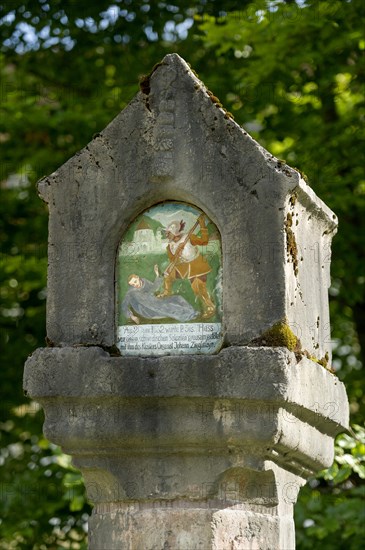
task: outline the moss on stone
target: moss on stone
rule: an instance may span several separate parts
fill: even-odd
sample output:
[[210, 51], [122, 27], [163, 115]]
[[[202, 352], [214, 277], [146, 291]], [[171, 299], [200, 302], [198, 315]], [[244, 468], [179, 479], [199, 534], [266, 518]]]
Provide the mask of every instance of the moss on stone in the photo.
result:
[[148, 75], [142, 75], [139, 83], [141, 91], [146, 95], [149, 95], [150, 91], [150, 79], [152, 75], [158, 67], [164, 65], [162, 64], [164, 63], [160, 62], [156, 64], [155, 64], [151, 71]]
[[276, 347], [286, 347], [290, 351], [299, 352], [301, 348], [301, 344], [299, 340], [290, 328], [285, 320], [273, 324], [274, 325], [267, 330], [258, 338], [253, 341], [253, 343], [261, 346]]
[[320, 359], [312, 355], [307, 351], [305, 350], [302, 354], [312, 361], [320, 365], [333, 374], [335, 374], [335, 372], [329, 363], [329, 355], [327, 351], [324, 356]]
[[233, 120], [234, 120], [234, 116], [231, 112], [227, 111], [225, 111], [225, 115], [223, 116], [227, 119], [229, 118]]
[[293, 168], [300, 174], [300, 175], [304, 181], [308, 184], [309, 184], [309, 180], [307, 175], [299, 169], [296, 167]]
[[140, 79], [139, 85], [141, 90], [145, 95], [149, 95], [150, 91], [150, 75], [142, 75]]
[[192, 68], [191, 64], [187, 62], [187, 64], [190, 70], [194, 75], [195, 77], [199, 78], [199, 76], [197, 72]]
[[305, 356], [310, 360], [320, 365], [333, 374], [335, 374], [335, 372], [329, 364], [329, 354], [326, 352], [323, 358], [319, 359], [311, 354], [306, 350], [303, 350], [300, 341], [290, 328], [286, 320], [286, 319], [275, 324], [267, 330], [259, 337], [255, 339], [250, 343], [253, 345], [268, 347], [284, 347], [295, 353], [296, 358], [298, 362]]
[[219, 98], [214, 95], [210, 90], [207, 90], [207, 93], [210, 99], [216, 106], [221, 107], [222, 107], [222, 103], [220, 102]]
[[284, 226], [286, 234], [287, 240], [287, 253], [288, 257], [292, 262], [295, 276], [299, 275], [298, 274], [298, 250], [294, 233], [292, 229], [293, 221], [292, 214], [288, 212]]
[[328, 367], [329, 356], [328, 352], [326, 352], [323, 358], [319, 359], [318, 362], [318, 363], [326, 368]]
[[289, 203], [292, 208], [294, 208], [295, 205], [297, 201], [297, 194], [294, 192], [293, 192], [289, 199]]

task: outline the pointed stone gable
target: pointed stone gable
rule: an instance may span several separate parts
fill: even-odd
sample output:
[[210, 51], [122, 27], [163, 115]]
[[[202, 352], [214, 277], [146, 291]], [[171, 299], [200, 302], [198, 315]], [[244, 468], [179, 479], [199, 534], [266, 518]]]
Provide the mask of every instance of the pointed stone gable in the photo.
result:
[[51, 175], [39, 183], [40, 195], [49, 204], [49, 259], [48, 338], [55, 345], [100, 345], [107, 349], [115, 345], [115, 260], [119, 242], [131, 222], [142, 212], [153, 205], [166, 200], [185, 201], [203, 210], [217, 226], [222, 237], [223, 257], [223, 323], [224, 345], [243, 345], [254, 341], [265, 344], [265, 337], [277, 323], [287, 323], [309, 355], [320, 359], [330, 352], [327, 290], [329, 283], [330, 242], [336, 227], [336, 217], [317, 197], [297, 172], [265, 151], [250, 135], [235, 123], [178, 54], [168, 54], [143, 81], [141, 90], [124, 110], [82, 150]]

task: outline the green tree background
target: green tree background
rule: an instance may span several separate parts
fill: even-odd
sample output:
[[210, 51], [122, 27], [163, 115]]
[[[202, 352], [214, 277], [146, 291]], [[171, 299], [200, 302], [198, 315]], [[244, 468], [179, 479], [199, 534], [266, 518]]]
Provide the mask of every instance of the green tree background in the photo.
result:
[[325, 1], [271, 1], [263, 0], [236, 2], [207, 0], [163, 2], [120, 0], [12, 0], [0, 4], [1, 47], [0, 52], [1, 93], [0, 245], [1, 448], [0, 549], [37, 549], [86, 548], [86, 525], [91, 506], [86, 502], [82, 478], [64, 453], [41, 436], [42, 411], [22, 394], [23, 363], [33, 350], [44, 345], [45, 329], [47, 211], [37, 196], [35, 184], [39, 178], [50, 173], [90, 141], [131, 99], [138, 90], [138, 79], [167, 53], [175, 51], [187, 60], [237, 121], [271, 152], [304, 172], [312, 188], [339, 216], [339, 232], [333, 243], [331, 302], [333, 365], [337, 376], [346, 383], [352, 414], [352, 430], [337, 439], [335, 463], [303, 488], [296, 508], [297, 548], [358, 549], [364, 522], [365, 438], [361, 426], [365, 405], [363, 371], [365, 348], [365, 279], [363, 241], [365, 232], [364, 123], [364, 81], [365, 20], [363, 0]]

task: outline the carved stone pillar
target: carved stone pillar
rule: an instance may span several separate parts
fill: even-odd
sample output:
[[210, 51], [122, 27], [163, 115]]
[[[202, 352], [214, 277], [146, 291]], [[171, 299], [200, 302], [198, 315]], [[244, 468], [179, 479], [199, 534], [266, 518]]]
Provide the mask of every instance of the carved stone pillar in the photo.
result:
[[[26, 362], [24, 384], [27, 394], [41, 404], [45, 411], [44, 434], [70, 454], [84, 475], [88, 496], [95, 505], [90, 519], [89, 540], [91, 550], [294, 549], [293, 508], [299, 489], [309, 475], [333, 463], [333, 438], [348, 426], [348, 406], [344, 386], [326, 367], [330, 362], [328, 298], [330, 245], [337, 219], [295, 171], [262, 149], [221, 107], [178, 55], [168, 55], [144, 81], [140, 92], [127, 108], [81, 152], [39, 184], [40, 193], [50, 209], [47, 332], [49, 348], [37, 350]], [[141, 307], [138, 302], [126, 302], [128, 284], [140, 289], [138, 269], [153, 273], [152, 254], [143, 256], [136, 239], [129, 248], [128, 236], [139, 229], [161, 247], [160, 273], [173, 270], [185, 286], [172, 288], [171, 294], [197, 310], [202, 328], [198, 350], [192, 354], [179, 341], [176, 332], [186, 325], [194, 332], [198, 316], [183, 322], [169, 319], [171, 331]], [[168, 245], [183, 238], [183, 225], [167, 240], [159, 239], [145, 220], [134, 230], [132, 225], [154, 205], [181, 204], [182, 218], [199, 209], [211, 225], [194, 234], [209, 245], [194, 244], [197, 256], [185, 262], [200, 261], [200, 287], [195, 292], [190, 271], [165, 258]], [[149, 327], [165, 327], [167, 340], [176, 344], [152, 351], [160, 336]], [[213, 327], [218, 335], [215, 347], [209, 348], [207, 335]], [[138, 346], [128, 346], [119, 334], [133, 334]], [[220, 232], [222, 255], [218, 246], [209, 247]], [[208, 289], [215, 309], [206, 305]], [[142, 343], [150, 329], [149, 346]]]

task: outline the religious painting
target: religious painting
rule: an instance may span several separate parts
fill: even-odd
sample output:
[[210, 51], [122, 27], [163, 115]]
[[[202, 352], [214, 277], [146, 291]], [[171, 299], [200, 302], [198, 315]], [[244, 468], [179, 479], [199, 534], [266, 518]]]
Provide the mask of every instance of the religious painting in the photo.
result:
[[123, 355], [139, 356], [214, 353], [220, 348], [222, 341], [221, 321], [222, 315], [222, 259], [220, 235], [218, 229], [205, 213], [196, 207], [183, 202], [165, 202], [156, 205], [139, 215], [126, 231], [118, 250], [117, 267], [117, 310], [118, 324], [117, 345]]

